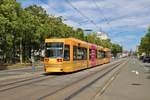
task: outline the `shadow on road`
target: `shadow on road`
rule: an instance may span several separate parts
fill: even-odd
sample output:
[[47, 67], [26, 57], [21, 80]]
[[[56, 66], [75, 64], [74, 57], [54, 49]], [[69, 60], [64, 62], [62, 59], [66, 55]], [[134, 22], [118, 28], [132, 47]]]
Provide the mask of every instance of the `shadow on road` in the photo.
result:
[[150, 75], [146, 77], [148, 78], [146, 79], [150, 79]]
[[55, 76], [59, 75], [57, 76], [62, 75], [67, 75], [69, 73], [60, 72], [62, 73], [58, 72], [52, 72], [50, 73], [46, 72], [48, 73], [44, 73], [42, 74], [46, 76], [53, 75], [57, 75]]
[[7, 70], [9, 68], [7, 66], [9, 65], [6, 65], [0, 64], [0, 70]]
[[87, 70], [88, 68], [87, 69], [83, 69], [78, 71], [72, 72], [50, 72], [44, 73], [42, 74], [46, 76], [51, 75], [57, 75], [55, 76], [59, 75], [57, 76], [62, 75], [68, 75], [80, 72], [84, 70]]
[[149, 67], [150, 69], [150, 65], [144, 65], [145, 67]]

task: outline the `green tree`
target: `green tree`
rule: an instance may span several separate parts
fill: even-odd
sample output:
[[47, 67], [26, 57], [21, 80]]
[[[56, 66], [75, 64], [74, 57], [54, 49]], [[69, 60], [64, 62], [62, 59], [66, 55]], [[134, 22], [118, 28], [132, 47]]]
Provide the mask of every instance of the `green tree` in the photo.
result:
[[95, 33], [90, 33], [92, 34], [88, 34], [85, 38], [85, 42], [86, 41], [90, 43], [95, 43], [96, 44], [97, 39], [98, 41], [97, 37], [97, 34]]
[[97, 37], [96, 33], [92, 33], [86, 36], [84, 34], [83, 30], [80, 28], [75, 29], [67, 24], [63, 23], [62, 17], [50, 16], [49, 16], [43, 8], [39, 6], [35, 5], [30, 6], [26, 8], [21, 8], [20, 4], [15, 1], [17, 0], [1, 0], [0, 3], [0, 55], [2, 55], [3, 61], [3, 62], [7, 63], [6, 62], [10, 63], [11, 62], [15, 63], [16, 61], [15, 62], [16, 57], [20, 59], [20, 63], [27, 62], [28, 62], [30, 57], [31, 57], [31, 51], [38, 51], [40, 52], [44, 47], [44, 42], [45, 38], [50, 38], [57, 37], [61, 38], [72, 37], [87, 41], [88, 42], [110, 48], [112, 44], [110, 40], [102, 40], [98, 37]]
[[149, 26], [148, 33], [142, 38], [141, 39], [140, 45], [139, 48], [139, 52], [140, 54], [145, 53], [147, 54], [145, 55], [150, 55], [150, 28]]
[[84, 40], [84, 33], [82, 29], [80, 28], [79, 28], [76, 30], [75, 31], [74, 37], [80, 39], [80, 40]]
[[4, 29], [0, 30], [2, 32], [0, 32], [2, 36], [1, 43], [4, 47], [0, 49], [3, 51], [4, 55], [4, 57], [3, 57], [6, 63], [7, 59], [10, 59], [7, 61], [13, 61], [13, 63], [15, 63], [16, 47], [17, 31], [17, 22], [20, 8], [20, 4], [18, 3], [14, 0], [1, 0], [0, 7], [0, 16], [1, 18], [0, 23], [2, 23], [0, 27]]
[[117, 53], [121, 53], [123, 49], [120, 45], [116, 44], [112, 44], [111, 47], [111, 52], [115, 58], [117, 55]]

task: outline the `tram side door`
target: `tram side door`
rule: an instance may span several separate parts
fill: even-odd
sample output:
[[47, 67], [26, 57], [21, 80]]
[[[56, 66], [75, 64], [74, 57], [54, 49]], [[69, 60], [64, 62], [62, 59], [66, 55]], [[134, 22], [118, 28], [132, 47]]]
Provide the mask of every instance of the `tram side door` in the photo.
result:
[[92, 48], [91, 50], [90, 48], [90, 60], [92, 68], [94, 66], [96, 66], [96, 49]]

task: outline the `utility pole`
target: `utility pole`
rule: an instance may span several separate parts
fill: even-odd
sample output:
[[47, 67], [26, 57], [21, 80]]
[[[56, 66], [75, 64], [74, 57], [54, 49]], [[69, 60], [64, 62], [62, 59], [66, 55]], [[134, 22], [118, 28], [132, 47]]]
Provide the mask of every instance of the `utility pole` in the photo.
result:
[[34, 50], [32, 48], [31, 53], [31, 58], [32, 68], [32, 72], [35, 72], [35, 63], [34, 54]]

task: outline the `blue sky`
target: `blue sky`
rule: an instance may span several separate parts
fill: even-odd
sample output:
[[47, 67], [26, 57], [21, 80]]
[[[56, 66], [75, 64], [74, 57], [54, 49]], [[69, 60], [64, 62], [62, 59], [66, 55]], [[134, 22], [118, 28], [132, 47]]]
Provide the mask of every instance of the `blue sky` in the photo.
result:
[[[82, 15], [74, 9], [72, 7], [67, 1], [67, 0], [16, 0], [21, 3], [23, 7], [27, 7], [30, 5], [36, 4], [41, 6], [46, 10], [48, 14], [57, 16], [61, 16], [65, 19], [64, 22], [65, 23], [69, 25], [75, 27], [73, 28], [91, 29], [95, 32], [99, 31], [100, 29], [108, 34], [111, 39], [112, 42], [117, 43], [118, 43], [123, 46], [125, 50], [131, 50], [129, 49], [135, 50], [136, 45], [138, 45], [140, 41], [140, 38], [143, 37], [147, 30], [150, 25], [150, 0], [68, 0], [72, 5], [78, 9], [83, 15]], [[93, 21], [96, 25], [92, 24], [91, 21]], [[82, 16], [85, 15], [86, 17]]]

